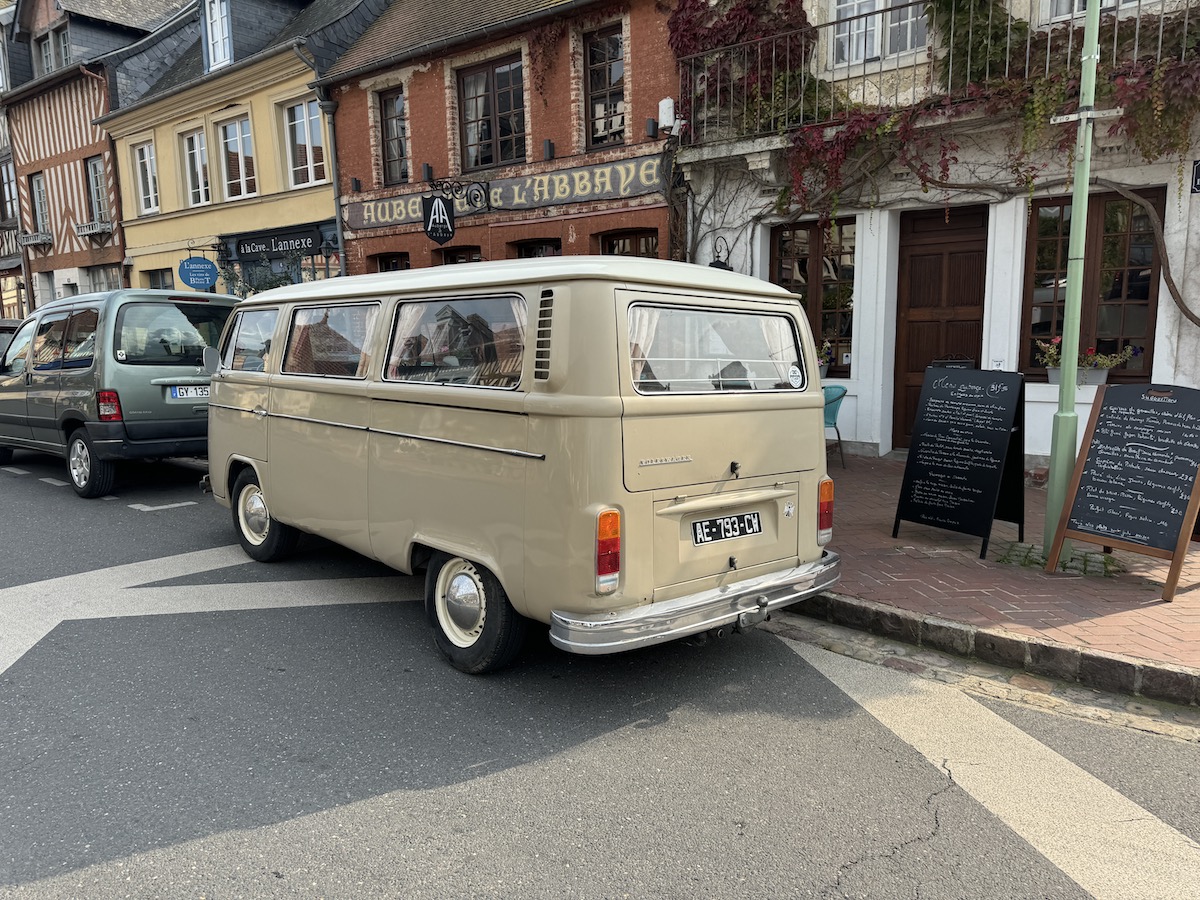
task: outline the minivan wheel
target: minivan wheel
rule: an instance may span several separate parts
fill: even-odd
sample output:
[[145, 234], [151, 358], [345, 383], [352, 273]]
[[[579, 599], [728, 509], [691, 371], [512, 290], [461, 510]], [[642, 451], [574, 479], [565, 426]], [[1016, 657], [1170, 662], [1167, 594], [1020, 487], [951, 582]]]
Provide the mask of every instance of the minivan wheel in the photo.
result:
[[12, 462], [13, 456], [13, 450], [10, 448], [0, 448], [0, 465], [6, 465]]
[[115, 480], [116, 466], [112, 461], [104, 460], [97, 457], [93, 443], [85, 429], [79, 428], [72, 433], [68, 442], [67, 465], [72, 485], [76, 493], [82, 498], [95, 498], [110, 493]]
[[503, 588], [493, 573], [481, 565], [460, 557], [439, 553], [431, 559], [426, 578], [426, 604], [438, 649], [455, 668], [470, 674], [482, 674], [498, 670], [510, 664], [521, 650], [527, 622], [512, 606]]
[[232, 512], [240, 543], [247, 555], [258, 561], [271, 562], [283, 559], [294, 550], [299, 538], [299, 531], [272, 518], [254, 469], [247, 468], [240, 473], [234, 482]]

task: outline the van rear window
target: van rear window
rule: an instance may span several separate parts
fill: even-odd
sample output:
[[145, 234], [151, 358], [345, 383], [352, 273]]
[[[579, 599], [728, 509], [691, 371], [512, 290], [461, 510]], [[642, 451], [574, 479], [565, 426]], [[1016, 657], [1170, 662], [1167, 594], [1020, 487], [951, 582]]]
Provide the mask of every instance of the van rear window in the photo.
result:
[[225, 323], [233, 309], [225, 304], [174, 302], [138, 302], [125, 304], [118, 313], [116, 324], [115, 353], [119, 362], [131, 365], [178, 365], [201, 366], [204, 347], [217, 346]]
[[519, 385], [524, 353], [527, 312], [524, 298], [517, 296], [441, 299], [401, 304], [397, 311], [385, 374], [385, 380], [412, 381], [511, 389]]
[[792, 390], [805, 386], [798, 337], [792, 319], [788, 316], [721, 310], [635, 305], [629, 311], [629, 340], [632, 380], [639, 393], [699, 393], [719, 391]]

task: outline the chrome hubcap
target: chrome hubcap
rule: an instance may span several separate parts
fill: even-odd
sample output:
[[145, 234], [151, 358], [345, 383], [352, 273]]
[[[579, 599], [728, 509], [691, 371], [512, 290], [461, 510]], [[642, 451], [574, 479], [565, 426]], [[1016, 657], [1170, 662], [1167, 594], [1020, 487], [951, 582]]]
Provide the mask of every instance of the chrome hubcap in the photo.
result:
[[240, 518], [245, 536], [250, 542], [257, 545], [262, 543], [266, 538], [269, 530], [270, 520], [268, 509], [260, 490], [255, 486], [251, 485], [244, 489], [239, 504]]
[[447, 563], [439, 574], [435, 604], [439, 623], [445, 636], [457, 646], [466, 648], [474, 644], [482, 633], [486, 616], [486, 597], [478, 572], [472, 564], [462, 559], [456, 559]]

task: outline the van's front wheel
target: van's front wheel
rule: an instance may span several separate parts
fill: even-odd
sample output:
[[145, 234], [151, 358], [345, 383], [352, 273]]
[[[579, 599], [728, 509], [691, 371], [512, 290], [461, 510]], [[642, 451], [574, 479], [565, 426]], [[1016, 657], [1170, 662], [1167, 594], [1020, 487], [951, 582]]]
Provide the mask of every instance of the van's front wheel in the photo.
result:
[[116, 468], [113, 462], [100, 459], [96, 456], [94, 446], [85, 429], [79, 428], [70, 434], [68, 445], [67, 465], [73, 488], [81, 498], [95, 498], [109, 493], [115, 481]]
[[483, 674], [503, 668], [514, 660], [522, 646], [527, 620], [515, 611], [495, 575], [486, 568], [469, 560], [440, 553], [431, 559], [426, 578], [426, 603], [438, 648], [454, 667], [469, 674]]
[[240, 543], [247, 555], [258, 561], [269, 562], [281, 560], [293, 551], [299, 538], [299, 531], [272, 518], [254, 469], [247, 468], [240, 473], [234, 483], [232, 512]]

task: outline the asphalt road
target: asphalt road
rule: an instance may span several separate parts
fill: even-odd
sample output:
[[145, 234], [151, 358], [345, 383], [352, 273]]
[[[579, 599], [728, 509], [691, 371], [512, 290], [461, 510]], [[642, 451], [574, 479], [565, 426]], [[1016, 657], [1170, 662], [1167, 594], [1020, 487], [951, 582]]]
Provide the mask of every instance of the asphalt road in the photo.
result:
[[165, 464], [127, 467], [109, 499], [80, 501], [66, 484], [62, 462], [19, 452], [0, 482], [0, 897], [404, 897], [955, 898], [1192, 897], [1200, 880], [1200, 745], [999, 703], [758, 631], [717, 642], [686, 641], [613, 657], [572, 657], [534, 638], [518, 666], [486, 679], [462, 675], [439, 659], [419, 606], [421, 583], [321, 541], [306, 538], [296, 559], [273, 565], [252, 564], [238, 550], [228, 512], [197, 491], [198, 468]]

